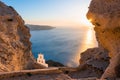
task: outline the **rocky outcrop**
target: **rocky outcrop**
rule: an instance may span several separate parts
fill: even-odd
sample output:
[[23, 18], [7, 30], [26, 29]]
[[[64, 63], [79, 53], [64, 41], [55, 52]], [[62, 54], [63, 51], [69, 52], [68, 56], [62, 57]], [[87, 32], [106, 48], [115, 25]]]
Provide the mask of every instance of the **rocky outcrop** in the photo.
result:
[[48, 67], [64, 67], [64, 65], [63, 64], [52, 60], [49, 60], [45, 62], [50, 66]]
[[41, 66], [35, 62], [35, 61], [32, 55], [31, 50], [31, 45], [30, 40], [29, 42], [30, 36], [29, 30], [25, 25], [24, 27], [24, 22], [21, 17], [11, 6], [7, 6], [3, 3], [0, 0], [0, 72], [3, 71], [15, 71], [24, 69], [41, 68], [43, 67]]
[[120, 75], [117, 73], [120, 73], [120, 60], [119, 62], [120, 58], [120, 0], [92, 0], [91, 2], [87, 16], [88, 19], [90, 19], [92, 24], [95, 25], [95, 29], [94, 27], [96, 33], [96, 37], [98, 41], [99, 47], [103, 47], [105, 49], [109, 52], [109, 56], [111, 57], [110, 63], [102, 76], [102, 78], [107, 78], [111, 77], [115, 78], [116, 77], [120, 77]]
[[[79, 69], [78, 75], [79, 74], [80, 74], [79, 77], [81, 76], [82, 77], [101, 77], [101, 76], [105, 70], [109, 63], [109, 59], [110, 59], [108, 55], [108, 52], [105, 50], [101, 48], [90, 48], [92, 49], [87, 49], [85, 52], [81, 53], [80, 65], [78, 69]], [[90, 73], [92, 74], [89, 74]]]

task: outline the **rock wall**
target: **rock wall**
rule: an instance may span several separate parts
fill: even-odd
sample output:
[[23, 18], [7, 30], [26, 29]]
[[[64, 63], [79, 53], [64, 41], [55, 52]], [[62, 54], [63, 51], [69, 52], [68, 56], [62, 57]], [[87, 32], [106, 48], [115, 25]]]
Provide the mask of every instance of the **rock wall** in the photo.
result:
[[32, 55], [31, 50], [31, 42], [29, 41], [30, 37], [30, 33], [28, 28], [25, 25], [24, 27], [24, 22], [21, 17], [11, 6], [7, 6], [3, 3], [0, 0], [0, 72], [3, 71], [15, 71], [25, 69], [39, 68], [43, 68], [43, 66], [38, 65], [35, 61]]
[[102, 48], [90, 48], [92, 49], [87, 49], [85, 52], [81, 53], [80, 66], [78, 67], [79, 73], [81, 77], [96, 77], [100, 78], [101, 76], [102, 75], [109, 64], [109, 59], [110, 59], [108, 55], [108, 51], [107, 51]]
[[120, 77], [120, 74], [117, 73], [120, 73], [120, 60], [119, 62], [120, 58], [120, 0], [92, 0], [90, 5], [89, 10], [87, 14], [87, 18], [90, 19], [92, 24], [95, 25], [95, 29], [94, 27], [96, 33], [96, 37], [98, 41], [99, 45], [99, 47], [102, 47], [108, 51], [109, 55], [111, 58], [109, 66], [107, 68], [102, 76], [102, 78], [107, 78], [111, 77], [113, 78]]

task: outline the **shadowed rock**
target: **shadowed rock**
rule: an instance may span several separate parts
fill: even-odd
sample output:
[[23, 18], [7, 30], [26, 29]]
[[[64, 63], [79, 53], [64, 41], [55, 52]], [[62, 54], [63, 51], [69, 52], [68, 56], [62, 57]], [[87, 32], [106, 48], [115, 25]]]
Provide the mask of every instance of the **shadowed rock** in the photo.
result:
[[62, 63], [51, 60], [49, 60], [45, 62], [50, 66], [48, 67], [64, 67], [64, 65]]
[[80, 76], [83, 77], [87, 77], [85, 78], [90, 77], [99, 77], [97, 78], [101, 77], [101, 76], [105, 70], [109, 63], [109, 59], [110, 59], [108, 56], [108, 51], [107, 51], [102, 48], [90, 48], [92, 49], [87, 49], [85, 52], [81, 53], [81, 57], [80, 62], [79, 68], [78, 66], [79, 72], [76, 74], [79, 74], [79, 78]]

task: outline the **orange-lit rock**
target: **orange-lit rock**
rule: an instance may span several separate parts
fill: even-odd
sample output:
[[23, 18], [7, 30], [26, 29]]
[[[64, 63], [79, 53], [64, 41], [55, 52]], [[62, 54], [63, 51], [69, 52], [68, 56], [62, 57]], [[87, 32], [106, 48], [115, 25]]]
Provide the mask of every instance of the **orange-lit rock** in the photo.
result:
[[111, 58], [109, 66], [107, 68], [102, 76], [102, 78], [116, 77], [120, 77], [120, 75], [117, 73], [120, 73], [120, 60], [119, 62], [120, 58], [120, 0], [92, 0], [91, 2], [87, 16], [88, 19], [91, 19], [92, 17], [92, 24], [95, 25], [95, 29], [94, 27], [96, 33], [96, 37], [98, 41], [99, 45], [99, 47], [103, 47], [105, 49], [109, 51], [109, 55]]
[[29, 42], [30, 36], [29, 30], [25, 25], [24, 27], [24, 22], [20, 15], [11, 7], [9, 6], [7, 6], [0, 1], [0, 72], [3, 71], [15, 71], [25, 69], [39, 68], [42, 68], [42, 66], [38, 65], [35, 61], [32, 55], [31, 50], [31, 45], [30, 40]]

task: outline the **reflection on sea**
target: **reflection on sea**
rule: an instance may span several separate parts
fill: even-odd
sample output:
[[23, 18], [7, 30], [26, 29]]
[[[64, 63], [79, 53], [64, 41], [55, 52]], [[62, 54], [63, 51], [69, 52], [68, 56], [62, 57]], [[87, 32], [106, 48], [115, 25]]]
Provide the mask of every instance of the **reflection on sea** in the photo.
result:
[[78, 50], [75, 54], [77, 54], [74, 56], [74, 60], [76, 61], [74, 61], [78, 67], [79, 63], [80, 57], [80, 53], [81, 53], [88, 49], [88, 48], [92, 48], [97, 47], [97, 43], [94, 30], [92, 29], [94, 28], [89, 28], [87, 32], [85, 32], [87, 33], [82, 35], [84, 35], [83, 39], [84, 38], [81, 45], [80, 46]]
[[32, 45], [32, 51], [35, 58], [37, 58], [38, 53], [40, 52], [44, 54], [46, 60], [53, 60], [61, 63], [67, 66], [71, 67], [75, 67], [79, 65], [80, 53], [86, 50], [87, 48], [91, 48], [97, 46], [97, 43], [95, 38], [94, 31], [95, 30], [91, 29], [86, 28], [88, 29], [82, 28], [78, 29], [64, 28], [58, 28], [50, 30], [35, 31], [31, 31], [31, 35], [32, 35], [31, 39]]

